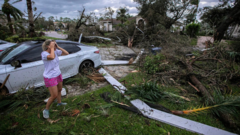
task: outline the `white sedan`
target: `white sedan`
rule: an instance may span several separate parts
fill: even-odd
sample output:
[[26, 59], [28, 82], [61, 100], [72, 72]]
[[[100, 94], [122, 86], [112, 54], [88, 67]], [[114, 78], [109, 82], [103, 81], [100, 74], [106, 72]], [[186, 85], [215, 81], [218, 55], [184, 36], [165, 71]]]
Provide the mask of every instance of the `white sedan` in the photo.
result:
[[[10, 74], [10, 75], [4, 89], [2, 89], [2, 92], [14, 93], [23, 88], [36, 87], [45, 86], [43, 78], [44, 67], [43, 62], [41, 59], [42, 45], [43, 41], [28, 41], [26, 42], [20, 43], [3, 51], [0, 55], [0, 86], [4, 81], [6, 77]], [[77, 42], [61, 40], [56, 40], [57, 44], [69, 52], [69, 55], [59, 57], [59, 61], [60, 69], [62, 73], [63, 79], [65, 79], [75, 75], [79, 73], [81, 69], [92, 67], [97, 67], [101, 65], [101, 57], [99, 53], [99, 49], [93, 46], [88, 46]]]

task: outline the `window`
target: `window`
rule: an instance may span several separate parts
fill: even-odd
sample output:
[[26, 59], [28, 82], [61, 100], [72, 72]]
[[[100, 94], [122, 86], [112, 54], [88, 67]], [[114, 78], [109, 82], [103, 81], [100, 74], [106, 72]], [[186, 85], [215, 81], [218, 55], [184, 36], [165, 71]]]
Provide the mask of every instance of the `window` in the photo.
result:
[[27, 45], [21, 45], [17, 46], [18, 45], [14, 46], [5, 50], [2, 54], [1, 52], [1, 58], [0, 58], [3, 63], [7, 62], [8, 60], [20, 53], [25, 50], [29, 48], [29, 46]]
[[62, 43], [57, 44], [62, 48], [69, 52], [69, 54], [75, 53], [81, 50], [77, 45], [78, 44], [74, 44]]
[[36, 61], [41, 60], [41, 56], [42, 48], [41, 46], [38, 46], [28, 51], [20, 56], [16, 58], [16, 60], [20, 60], [21, 63], [25, 63], [32, 62]]

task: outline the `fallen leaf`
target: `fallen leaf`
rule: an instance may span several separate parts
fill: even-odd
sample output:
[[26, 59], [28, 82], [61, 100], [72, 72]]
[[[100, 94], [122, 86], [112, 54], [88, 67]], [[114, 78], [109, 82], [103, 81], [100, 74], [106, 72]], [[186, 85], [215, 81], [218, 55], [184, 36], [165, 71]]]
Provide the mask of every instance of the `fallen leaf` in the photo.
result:
[[60, 118], [56, 120], [48, 119], [46, 120], [51, 124], [58, 122], [61, 118]]
[[76, 100], [78, 98], [76, 98], [72, 100], [72, 102]]
[[76, 109], [72, 111], [72, 115], [70, 116], [74, 116], [80, 113], [80, 112], [81, 111]]
[[28, 109], [28, 105], [26, 104], [24, 105], [25, 109]]
[[13, 123], [11, 129], [13, 129], [17, 127], [19, 123], [17, 122], [15, 123]]
[[137, 70], [134, 70], [130, 72], [135, 73], [140, 72]]
[[40, 120], [40, 113], [37, 114], [39, 115], [37, 115]]
[[57, 112], [59, 110], [52, 110], [53, 112]]

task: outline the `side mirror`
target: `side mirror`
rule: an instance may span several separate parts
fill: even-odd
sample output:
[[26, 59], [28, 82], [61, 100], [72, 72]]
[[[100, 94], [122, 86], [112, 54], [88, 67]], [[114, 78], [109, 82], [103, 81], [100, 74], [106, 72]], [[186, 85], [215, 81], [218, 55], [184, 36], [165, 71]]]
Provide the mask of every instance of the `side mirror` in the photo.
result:
[[13, 61], [11, 62], [11, 66], [15, 67], [15, 69], [18, 67], [22, 67], [21, 64], [22, 63], [18, 60]]

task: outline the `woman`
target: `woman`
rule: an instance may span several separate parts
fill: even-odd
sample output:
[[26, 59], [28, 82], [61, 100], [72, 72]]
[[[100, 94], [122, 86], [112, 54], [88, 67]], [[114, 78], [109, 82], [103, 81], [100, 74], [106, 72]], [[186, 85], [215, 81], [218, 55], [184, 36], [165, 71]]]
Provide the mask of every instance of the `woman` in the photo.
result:
[[66, 103], [61, 102], [61, 97], [62, 83], [63, 81], [61, 73], [59, 66], [59, 61], [58, 56], [64, 55], [68, 55], [69, 53], [65, 50], [57, 45], [57, 43], [53, 40], [46, 40], [42, 45], [43, 52], [41, 54], [45, 69], [43, 75], [45, 84], [48, 89], [49, 89], [51, 96], [48, 100], [47, 104], [46, 105], [46, 109], [43, 110], [43, 117], [47, 119], [48, 117], [49, 119], [49, 108], [53, 101], [57, 98], [57, 102], [58, 102], [57, 106], [64, 105], [68, 104]]

